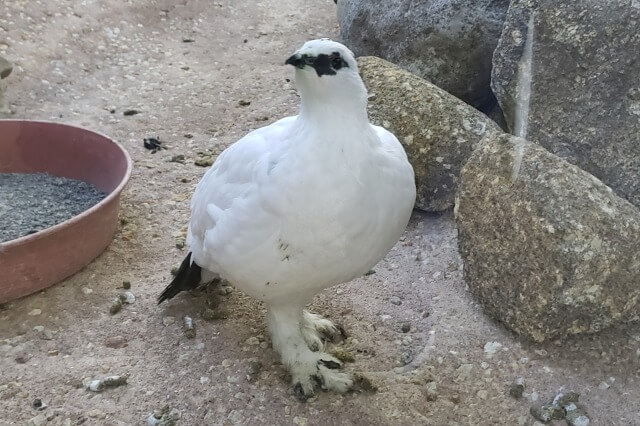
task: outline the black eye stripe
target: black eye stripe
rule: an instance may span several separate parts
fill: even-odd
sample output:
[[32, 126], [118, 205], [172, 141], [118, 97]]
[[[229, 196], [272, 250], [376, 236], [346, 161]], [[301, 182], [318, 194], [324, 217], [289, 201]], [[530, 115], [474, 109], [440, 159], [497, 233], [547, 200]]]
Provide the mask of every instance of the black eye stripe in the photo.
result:
[[335, 75], [336, 71], [344, 67], [349, 67], [349, 66], [340, 55], [339, 52], [334, 52], [330, 55], [324, 54], [319, 54], [313, 61], [311, 65], [316, 71], [317, 75], [320, 77], [324, 75]]

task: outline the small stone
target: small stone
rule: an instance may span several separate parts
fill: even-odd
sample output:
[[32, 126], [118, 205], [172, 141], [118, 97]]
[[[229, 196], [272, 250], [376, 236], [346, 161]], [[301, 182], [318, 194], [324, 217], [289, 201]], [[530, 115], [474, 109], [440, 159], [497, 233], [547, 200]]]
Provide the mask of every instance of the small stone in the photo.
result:
[[473, 364], [466, 363], [459, 366], [456, 371], [457, 373], [457, 380], [465, 380], [469, 378], [473, 370]]
[[374, 393], [378, 391], [378, 387], [372, 382], [370, 378], [366, 376], [361, 373], [354, 373], [353, 378], [354, 388], [362, 391], [367, 392]]
[[102, 419], [106, 418], [106, 414], [103, 412], [97, 409], [93, 409], [87, 413], [88, 417], [100, 419]]
[[46, 408], [47, 407], [46, 403], [45, 405], [40, 398], [36, 398], [32, 403], [32, 407], [38, 410], [42, 410]]
[[114, 300], [109, 309], [110, 314], [113, 315], [117, 314], [122, 308], [122, 302], [119, 298], [115, 300]]
[[437, 400], [437, 386], [436, 382], [431, 382], [427, 383], [426, 388], [426, 396], [428, 401], [433, 401]]
[[339, 360], [343, 362], [355, 362], [355, 358], [353, 353], [347, 349], [343, 347], [338, 346], [329, 351], [330, 354]]
[[250, 101], [242, 100], [241, 99], [238, 103], [239, 106], [248, 106], [252, 103]]
[[480, 390], [477, 392], [477, 396], [481, 399], [487, 399], [488, 395], [488, 392], [485, 390]]
[[197, 166], [204, 167], [208, 167], [212, 165], [213, 163], [213, 158], [210, 156], [206, 156], [198, 158], [193, 163]]
[[306, 426], [308, 422], [308, 420], [306, 417], [296, 416], [293, 419], [293, 423], [298, 426]]
[[224, 359], [221, 364], [222, 364], [222, 366], [226, 368], [231, 366], [232, 365], [232, 361], [228, 359]]
[[408, 322], [403, 322], [401, 325], [401, 331], [404, 333], [408, 333], [411, 329], [411, 324]]
[[232, 293], [233, 289], [233, 287], [231, 286], [223, 286], [225, 285], [219, 287], [218, 293], [221, 295], [228, 295]]
[[590, 423], [590, 419], [585, 413], [578, 409], [567, 411], [566, 419], [568, 426], [588, 426]]
[[93, 291], [91, 288], [86, 287], [82, 287], [81, 290], [85, 295], [88, 295], [94, 292]]
[[171, 325], [175, 323], [175, 317], [171, 316], [166, 316], [164, 317], [163, 317], [162, 321], [165, 326], [167, 326]]
[[502, 346], [502, 344], [498, 342], [487, 342], [484, 346], [484, 352], [488, 355], [490, 356], [496, 353]]
[[552, 404], [546, 404], [542, 405], [535, 405], [530, 408], [530, 413], [535, 419], [540, 421], [544, 423], [548, 423], [552, 420], [562, 420], [565, 416], [565, 412], [563, 408]]
[[231, 410], [228, 415], [227, 417], [229, 421], [233, 424], [239, 424], [243, 423], [245, 419], [241, 411], [237, 410]]
[[181, 154], [176, 155], [172, 156], [169, 162], [172, 162], [184, 164], [186, 163], [186, 160], [185, 155]]
[[402, 353], [400, 357], [400, 364], [404, 366], [410, 364], [413, 360], [413, 356], [410, 351], [406, 351]]
[[573, 403], [577, 403], [579, 400], [580, 394], [576, 392], [572, 391], [564, 392], [564, 391], [558, 393], [554, 398], [552, 404], [562, 407], [566, 406]]
[[205, 415], [203, 419], [204, 425], [212, 425], [217, 424], [219, 423], [217, 414], [214, 410], [210, 410], [205, 413]]
[[127, 340], [122, 336], [117, 335], [119, 336], [114, 336], [110, 337], [105, 340], [104, 345], [109, 348], [118, 349], [124, 348], [128, 345]]
[[252, 346], [256, 346], [259, 345], [260, 342], [258, 338], [256, 337], [250, 337], [244, 342], [247, 344]]
[[131, 288], [131, 284], [130, 281], [123, 281], [122, 284], [122, 288], [126, 290], [130, 289]]
[[136, 299], [134, 294], [130, 291], [123, 291], [119, 296], [122, 303], [130, 304], [134, 303]]
[[48, 329], [45, 328], [42, 332], [41, 334], [41, 338], [44, 340], [53, 340], [54, 336], [54, 334], [52, 330]]
[[285, 406], [284, 409], [285, 415], [290, 415], [291, 413], [291, 407], [289, 406]]
[[211, 321], [215, 320], [226, 319], [228, 315], [224, 312], [216, 310], [209, 308], [205, 308], [201, 314], [201, 318], [206, 321]]
[[123, 112], [124, 117], [125, 116], [132, 116], [140, 113], [140, 111], [133, 109], [128, 109]]
[[514, 398], [517, 399], [521, 398], [524, 392], [525, 387], [524, 384], [524, 379], [520, 377], [516, 379], [509, 389], [509, 395]]
[[28, 425], [29, 426], [42, 426], [46, 424], [47, 420], [45, 414], [41, 413], [34, 417], [29, 420]]
[[249, 375], [255, 376], [256, 375], [260, 373], [263, 367], [262, 363], [261, 362], [256, 360], [252, 360], [249, 364], [248, 371]]
[[610, 386], [606, 381], [602, 381], [598, 386], [598, 388], [602, 390], [606, 390], [610, 388]]
[[183, 325], [184, 333], [186, 337], [191, 339], [196, 337], [196, 330], [195, 325], [191, 317], [189, 316], [184, 316], [183, 321]]
[[21, 364], [25, 364], [30, 358], [31, 360], [31, 355], [27, 353], [20, 353], [16, 355], [14, 359], [16, 363]]
[[36, 309], [31, 310], [28, 314], [30, 316], [37, 316], [41, 314], [42, 313], [41, 309], [36, 308]]
[[389, 299], [390, 303], [391, 303], [398, 306], [402, 304], [402, 303], [401, 299], [397, 296], [393, 296]]
[[127, 376], [110, 376], [102, 380], [93, 380], [87, 385], [87, 389], [93, 392], [100, 392], [107, 388], [118, 387], [127, 384]]

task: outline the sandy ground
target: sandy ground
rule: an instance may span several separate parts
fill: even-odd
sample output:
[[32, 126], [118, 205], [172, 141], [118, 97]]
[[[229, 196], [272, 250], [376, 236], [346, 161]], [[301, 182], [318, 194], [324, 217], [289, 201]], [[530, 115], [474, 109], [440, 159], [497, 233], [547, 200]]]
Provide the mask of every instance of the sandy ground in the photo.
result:
[[[62, 121], [87, 126], [112, 136], [126, 146], [136, 165], [123, 199], [122, 225], [109, 249], [84, 270], [47, 291], [0, 306], [0, 424], [24, 424], [40, 414], [50, 418], [47, 424], [128, 425], [143, 424], [151, 413], [167, 405], [179, 411], [183, 425], [222, 424], [332, 425], [337, 424], [509, 425], [534, 424], [528, 410], [533, 400], [548, 400], [562, 387], [578, 391], [594, 425], [640, 425], [640, 328], [636, 326], [557, 344], [530, 347], [484, 316], [464, 287], [452, 215], [415, 214], [403, 239], [375, 269], [376, 273], [323, 292], [311, 308], [343, 324], [350, 338], [336, 346], [356, 357], [345, 369], [364, 373], [378, 388], [378, 393], [320, 394], [303, 405], [294, 399], [284, 371], [270, 347], [262, 306], [237, 291], [219, 297], [218, 311], [226, 312], [227, 319], [206, 321], [200, 316], [211, 295], [187, 294], [158, 308], [154, 299], [171, 277], [169, 272], [186, 254], [175, 246], [183, 238], [190, 194], [205, 169], [194, 165], [198, 150], [220, 151], [248, 131], [295, 112], [297, 103], [290, 70], [281, 63], [305, 39], [337, 35], [334, 3], [327, 0], [231, 0], [46, 1], [4, 0], [0, 5], [0, 52], [17, 63], [6, 94], [16, 117]], [[113, 374], [129, 375], [128, 385], [95, 394], [84, 389], [81, 382]], [[112, 317], [107, 310], [125, 280], [131, 282], [136, 301]], [[171, 149], [153, 154], [143, 148], [142, 139], [158, 135]], [[525, 396], [518, 401], [506, 392], [517, 376], [526, 379]], [[180, 327], [184, 314], [194, 317], [198, 337], [189, 340]], [[250, 362], [258, 360], [263, 371], [249, 375]], [[37, 397], [49, 407], [42, 412], [31, 407]], [[186, 156], [186, 165], [167, 161], [179, 153]], [[127, 108], [141, 111], [135, 116], [122, 116]]]

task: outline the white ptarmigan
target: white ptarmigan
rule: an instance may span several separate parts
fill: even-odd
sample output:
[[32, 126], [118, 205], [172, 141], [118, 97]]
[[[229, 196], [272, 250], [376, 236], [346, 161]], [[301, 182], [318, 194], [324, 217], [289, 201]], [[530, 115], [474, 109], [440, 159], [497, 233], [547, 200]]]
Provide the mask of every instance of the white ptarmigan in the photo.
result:
[[402, 235], [410, 217], [415, 199], [414, 173], [405, 152], [395, 136], [387, 130], [370, 124], [367, 113], [367, 91], [359, 75], [356, 61], [351, 51], [341, 44], [327, 39], [307, 41], [285, 62], [295, 67], [296, 84], [301, 97], [300, 115], [285, 118], [248, 134], [221, 153], [197, 186], [191, 202], [191, 216], [187, 239], [189, 251], [175, 278], [159, 297], [159, 303], [215, 277], [225, 279], [242, 291], [264, 302], [268, 309], [268, 321], [273, 345], [291, 374], [296, 396], [302, 400], [313, 394], [316, 386], [339, 392], [346, 392], [353, 383], [349, 375], [339, 371], [340, 362], [322, 350], [321, 333], [336, 332], [332, 322], [303, 309], [316, 293], [328, 287], [349, 281], [364, 274], [388, 253]]

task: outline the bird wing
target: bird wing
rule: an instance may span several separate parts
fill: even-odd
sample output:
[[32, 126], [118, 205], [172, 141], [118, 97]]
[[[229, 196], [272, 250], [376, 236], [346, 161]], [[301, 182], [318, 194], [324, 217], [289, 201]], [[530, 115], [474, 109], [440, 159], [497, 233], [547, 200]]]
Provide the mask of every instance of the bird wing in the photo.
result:
[[278, 221], [270, 219], [269, 205], [277, 201], [278, 196], [263, 189], [264, 181], [276, 162], [284, 142], [296, 118], [293, 116], [284, 118], [270, 125], [251, 132], [223, 151], [198, 184], [191, 201], [191, 218], [187, 238], [187, 242], [196, 262], [202, 267], [220, 273], [216, 256], [233, 257], [235, 253], [245, 253], [252, 246], [257, 246], [275, 232]]

